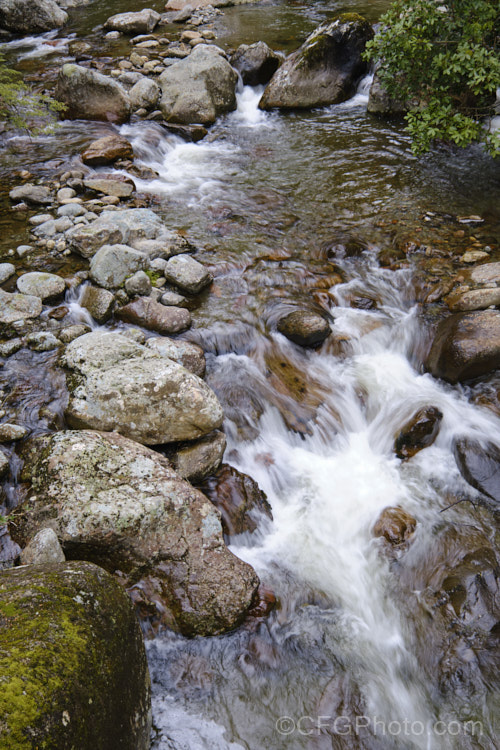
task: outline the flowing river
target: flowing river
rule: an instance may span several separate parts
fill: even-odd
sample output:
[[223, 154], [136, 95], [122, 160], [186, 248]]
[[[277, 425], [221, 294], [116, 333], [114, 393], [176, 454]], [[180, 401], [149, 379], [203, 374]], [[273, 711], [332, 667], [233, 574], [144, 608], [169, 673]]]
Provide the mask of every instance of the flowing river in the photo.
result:
[[[265, 620], [251, 620], [228, 636], [188, 639], [165, 630], [147, 642], [154, 697], [155, 750], [445, 750], [498, 748], [498, 630], [485, 613], [486, 646], [480, 652], [439, 613], [439, 590], [455, 591], [450, 571], [466, 556], [483, 576], [475, 598], [498, 597], [498, 589], [484, 563], [499, 540], [491, 514], [481, 505], [456, 500], [480, 497], [459, 474], [453, 453], [454, 438], [465, 436], [500, 442], [500, 421], [495, 410], [483, 405], [499, 387], [495, 374], [470, 387], [448, 385], [422, 372], [433, 323], [444, 311], [437, 305], [421, 306], [430, 285], [444, 282], [453, 275], [453, 253], [477, 243], [497, 248], [500, 225], [500, 182], [497, 165], [474, 147], [462, 153], [442, 148], [417, 161], [400, 123], [383, 122], [367, 115], [368, 76], [348, 103], [309, 112], [263, 113], [256, 107], [262, 90], [240, 86], [237, 110], [217, 122], [203, 142], [185, 143], [153, 122], [133, 122], [118, 129], [133, 143], [136, 161], [157, 171], [155, 180], [135, 180], [139, 192], [155, 196], [155, 208], [172, 228], [182, 230], [203, 249], [198, 256], [216, 278], [209, 294], [203, 295], [187, 338], [200, 344], [207, 354], [207, 380], [225, 408], [226, 461], [256, 479], [272, 506], [273, 521], [262, 519], [256, 532], [232, 539], [231, 551], [251, 564], [279, 603]], [[313, 27], [342, 7], [336, 4], [275, 1], [226, 9], [215, 23], [217, 43], [226, 48], [262, 40], [285, 53], [297, 47]], [[64, 122], [55, 136], [6, 141], [0, 154], [0, 177], [7, 186], [23, 152], [23, 166], [40, 177], [55, 163], [71, 168], [88, 139], [114, 130], [103, 123]], [[110, 1], [91, 4], [72, 14], [67, 40], [56, 33], [5, 46], [23, 70], [50, 80], [68, 54], [66, 42], [76, 34], [97, 45], [95, 27], [115, 11], [141, 9], [142, 3]], [[300, 306], [330, 314], [334, 333], [318, 351], [301, 349], [273, 330], [280, 314]], [[439, 408], [444, 416], [436, 442], [406, 462], [395, 457], [394, 438], [412, 415], [426, 405]], [[417, 531], [404, 551], [391, 555], [371, 531], [386, 506], [400, 506], [418, 520]], [[5, 202], [1, 218], [4, 248], [25, 236]], [[352, 0], [347, 7], [375, 22], [388, 3]], [[26, 423], [41, 385], [25, 375]], [[49, 367], [51, 357], [32, 353], [24, 368]], [[460, 218], [478, 214], [484, 223], [472, 226]], [[120, 42], [115, 42], [101, 54], [118, 54]], [[400, 255], [411, 244], [415, 254]]]

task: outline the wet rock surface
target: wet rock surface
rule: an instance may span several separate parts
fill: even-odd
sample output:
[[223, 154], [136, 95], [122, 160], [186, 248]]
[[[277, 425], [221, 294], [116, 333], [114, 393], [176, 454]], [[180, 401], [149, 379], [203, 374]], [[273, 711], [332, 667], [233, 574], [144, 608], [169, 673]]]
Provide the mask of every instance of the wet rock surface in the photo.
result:
[[471, 438], [464, 437], [455, 441], [454, 448], [454, 454], [459, 470], [468, 483], [497, 503], [500, 503], [500, 449], [493, 443], [484, 444]]
[[264, 84], [268, 82], [279, 66], [281, 61], [280, 57], [263, 42], [257, 42], [251, 45], [241, 45], [236, 52], [231, 58], [231, 64], [240, 74], [244, 84], [254, 86]]
[[326, 23], [318, 27], [298, 50], [287, 57], [266, 88], [259, 105], [262, 109], [283, 108], [306, 108], [338, 103], [352, 96], [358, 81], [368, 68], [362, 57], [366, 44], [373, 36], [371, 25], [363, 18], [354, 14], [343, 14], [331, 23]]
[[266, 497], [252, 478], [227, 464], [223, 464], [216, 474], [204, 482], [201, 488], [206, 495], [221, 513], [224, 531], [229, 537], [246, 532], [254, 532], [257, 528], [260, 514], [272, 520], [272, 513]]
[[68, 377], [70, 396], [66, 417], [72, 426], [87, 427], [103, 430], [116, 430], [126, 436], [149, 445], [196, 439], [221, 426], [223, 415], [222, 409], [215, 395], [202, 380], [175, 362], [155, 351], [116, 333], [95, 332], [78, 338], [67, 347], [62, 360], [71, 372]]
[[314, 347], [318, 346], [328, 337], [331, 332], [330, 326], [327, 320], [322, 316], [310, 311], [297, 310], [289, 313], [279, 319], [277, 326], [278, 331], [295, 343], [307, 347]]
[[67, 557], [91, 559], [111, 571], [121, 570], [130, 586], [149, 575], [161, 599], [161, 620], [189, 635], [219, 633], [232, 628], [242, 620], [251, 603], [258, 584], [258, 578], [250, 567], [231, 554], [224, 544], [219, 514], [203, 495], [178, 476], [162, 456], [115, 433], [107, 434], [85, 431], [65, 431], [33, 440], [27, 448], [23, 477], [31, 486], [28, 498], [15, 514], [10, 527], [14, 538], [24, 544], [43, 526], [54, 528]]
[[398, 507], [393, 507], [384, 509], [373, 527], [373, 535], [376, 537], [382, 537], [392, 545], [400, 545], [408, 541], [414, 533], [417, 525], [416, 519], [410, 514]]
[[440, 377], [453, 383], [465, 381], [487, 374], [500, 366], [500, 312], [486, 310], [486, 311], [457, 314], [448, 317], [439, 324], [426, 363], [426, 368], [436, 377]]
[[119, 584], [104, 570], [86, 561], [23, 567], [0, 572], [0, 670], [2, 686], [0, 693], [0, 715], [3, 747], [21, 748], [42, 747], [77, 747], [84, 750], [100, 747], [119, 747], [125, 750], [146, 750], [150, 744], [151, 712], [150, 681], [142, 635], [131, 603]]
[[81, 153], [82, 161], [89, 166], [101, 166], [110, 164], [114, 162], [118, 159], [128, 159], [133, 158], [133, 149], [131, 144], [125, 137], [115, 135], [105, 136], [94, 141]]
[[443, 415], [441, 411], [436, 407], [425, 407], [417, 412], [404, 426], [398, 435], [395, 442], [395, 451], [398, 458], [410, 458], [418, 452], [432, 444], [437, 436]]

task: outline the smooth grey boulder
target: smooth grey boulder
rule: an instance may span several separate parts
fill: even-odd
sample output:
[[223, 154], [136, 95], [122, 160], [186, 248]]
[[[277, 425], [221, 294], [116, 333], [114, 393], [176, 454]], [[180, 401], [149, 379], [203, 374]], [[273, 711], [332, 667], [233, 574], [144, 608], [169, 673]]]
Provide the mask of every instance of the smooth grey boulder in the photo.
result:
[[198, 123], [205, 125], [214, 123], [218, 116], [236, 108], [236, 98], [235, 93], [238, 77], [236, 72], [214, 47], [206, 44], [198, 44], [189, 56], [171, 66], [161, 74], [159, 81], [161, 92], [160, 108], [166, 121], [183, 124]]
[[120, 198], [129, 198], [135, 190], [135, 184], [131, 178], [123, 175], [111, 174], [98, 174], [84, 179], [84, 186], [88, 189], [109, 196], [114, 196]]
[[69, 17], [54, 0], [0, 0], [0, 27], [9, 31], [23, 33], [37, 33], [51, 30], [63, 26]]
[[146, 296], [150, 294], [152, 287], [151, 279], [149, 277], [144, 271], [140, 270], [125, 281], [125, 290], [129, 296]]
[[143, 267], [145, 262], [145, 256], [141, 253], [126, 245], [121, 244], [103, 245], [92, 258], [90, 265], [90, 278], [99, 286], [109, 290], [119, 288], [124, 282], [127, 277], [130, 276]]
[[6, 263], [0, 263], [0, 284], [3, 283], [13, 276], [16, 270], [15, 266], [13, 264], [5, 262]]
[[96, 750], [100, 748], [119, 748], [123, 750], [147, 750], [150, 745], [151, 713], [150, 681], [142, 633], [133, 607], [122, 586], [104, 570], [88, 562], [68, 562], [11, 568], [0, 572], [0, 719], [2, 747], [23, 750], [34, 748], [74, 748], [80, 750]]
[[267, 83], [279, 67], [281, 59], [266, 43], [260, 41], [250, 45], [240, 45], [230, 60], [232, 66], [240, 73], [244, 85], [248, 85], [255, 86]]
[[112, 292], [102, 288], [86, 284], [81, 295], [79, 302], [81, 306], [88, 310], [91, 316], [99, 323], [105, 323], [111, 316], [115, 298]]
[[130, 102], [126, 92], [121, 85], [113, 79], [98, 72], [72, 63], [66, 63], [62, 68], [59, 74], [55, 91], [55, 98], [66, 105], [65, 116], [70, 119], [100, 120], [118, 123], [126, 122], [130, 115]]
[[308, 108], [338, 103], [350, 98], [355, 92], [357, 83], [367, 70], [367, 64], [362, 57], [366, 44], [373, 36], [372, 26], [366, 20], [357, 14], [348, 13], [339, 15], [334, 21], [323, 24], [314, 31], [297, 51], [288, 56], [272, 78], [264, 92], [259, 105], [260, 109], [287, 108]]
[[61, 360], [70, 371], [67, 380], [70, 396], [66, 417], [71, 426], [109, 431], [113, 430], [147, 445], [153, 445], [200, 438], [221, 426], [223, 418], [222, 407], [212, 390], [199, 378], [181, 365], [153, 350], [117, 333], [96, 331], [80, 337], [69, 344]]
[[140, 108], [150, 109], [156, 107], [160, 94], [160, 87], [153, 80], [146, 78], [142, 78], [130, 89], [129, 94], [132, 109], [136, 110]]
[[[22, 201], [36, 205], [46, 205], [51, 203], [52, 201], [49, 188], [45, 186], [29, 184], [27, 184], [15, 187], [9, 192], [9, 196], [12, 201]], [[52, 219], [50, 215], [47, 218]]]
[[163, 272], [166, 279], [186, 293], [192, 294], [196, 294], [200, 292], [212, 282], [213, 278], [209, 271], [200, 263], [188, 255], [181, 254], [175, 256], [168, 260]]
[[49, 563], [58, 563], [65, 562], [65, 556], [55, 532], [52, 528], [44, 528], [39, 531], [22, 551], [21, 556], [21, 565], [28, 565], [32, 564], [37, 565]]
[[156, 27], [161, 17], [159, 13], [149, 8], [136, 12], [127, 12], [114, 15], [107, 19], [104, 25], [105, 29], [117, 31], [128, 34], [148, 34]]
[[31, 484], [27, 499], [16, 511], [12, 532], [21, 543], [33, 537], [42, 525], [54, 529], [67, 555], [89, 559], [112, 571], [120, 570], [122, 585], [138, 587], [130, 592], [134, 600], [139, 593], [143, 604], [146, 597], [155, 617], [188, 635], [204, 635], [221, 633], [236, 626], [243, 618], [251, 603], [259, 581], [251, 567], [231, 554], [224, 544], [219, 513], [206, 497], [178, 476], [164, 456], [115, 433], [106, 434], [84, 430], [59, 432], [31, 440], [24, 454], [23, 480]]
[[66, 287], [64, 279], [57, 275], [49, 273], [35, 271], [23, 274], [17, 280], [17, 289], [23, 294], [36, 296], [43, 300], [57, 298], [64, 294]]
[[161, 254], [163, 248], [168, 246], [176, 241], [187, 244], [185, 240], [167, 229], [158, 215], [149, 209], [136, 208], [138, 209], [125, 209], [118, 211], [103, 211], [100, 216], [87, 226], [75, 227], [67, 232], [66, 238], [72, 250], [86, 258], [91, 258], [101, 246], [108, 244], [123, 244], [131, 246], [147, 255], [151, 255], [146, 248], [141, 247], [143, 241], [160, 238], [154, 246], [152, 257], [156, 257], [156, 253]]
[[170, 307], [166, 307], [150, 297], [139, 297], [118, 310], [115, 315], [120, 319], [133, 324], [138, 325], [161, 334], [173, 334], [182, 332], [188, 329], [191, 324], [191, 316], [188, 310], [184, 308]]
[[8, 325], [17, 321], [36, 318], [42, 313], [42, 300], [37, 296], [27, 295], [19, 293], [9, 293], [0, 289], [0, 324]]
[[443, 320], [438, 326], [425, 366], [435, 377], [442, 378], [452, 383], [461, 382], [487, 374], [500, 367], [500, 312], [493, 310], [454, 314]]

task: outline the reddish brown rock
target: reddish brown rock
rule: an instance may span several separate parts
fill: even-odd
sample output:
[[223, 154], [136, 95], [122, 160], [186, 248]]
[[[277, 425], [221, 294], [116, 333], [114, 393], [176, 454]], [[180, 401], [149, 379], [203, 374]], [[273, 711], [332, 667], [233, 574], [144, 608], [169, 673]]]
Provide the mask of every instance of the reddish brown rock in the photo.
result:
[[202, 486], [202, 490], [221, 513], [224, 532], [230, 536], [246, 532], [253, 532], [257, 529], [256, 512], [260, 512], [272, 520], [272, 511], [265, 495], [252, 478], [227, 464], [223, 464], [215, 476], [206, 481]]
[[384, 509], [373, 527], [373, 535], [376, 537], [383, 537], [388, 542], [393, 545], [399, 545], [409, 540], [415, 530], [417, 522], [415, 518], [399, 507], [389, 507]]
[[411, 457], [424, 448], [427, 447], [433, 443], [439, 431], [439, 427], [443, 416], [441, 411], [435, 407], [430, 406], [419, 410], [404, 426], [395, 441], [395, 451], [397, 456], [402, 459]]
[[84, 163], [93, 166], [100, 166], [114, 163], [118, 159], [133, 159], [133, 147], [125, 137], [114, 134], [97, 139], [94, 141], [82, 152], [81, 156]]
[[172, 334], [187, 330], [191, 324], [191, 317], [188, 309], [171, 306], [165, 306], [148, 297], [140, 297], [116, 311], [116, 317], [126, 322], [141, 326], [149, 330], [164, 334]]

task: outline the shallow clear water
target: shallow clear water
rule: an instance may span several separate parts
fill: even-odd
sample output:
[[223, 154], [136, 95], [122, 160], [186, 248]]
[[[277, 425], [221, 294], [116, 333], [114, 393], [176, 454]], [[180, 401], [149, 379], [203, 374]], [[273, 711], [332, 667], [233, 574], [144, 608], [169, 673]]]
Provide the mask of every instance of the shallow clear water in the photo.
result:
[[[495, 530], [488, 513], [465, 502], [447, 509], [461, 494], [477, 497], [459, 475], [452, 452], [453, 438], [462, 434], [500, 441], [499, 421], [493, 412], [472, 403], [489, 385], [447, 387], [421, 371], [430, 333], [420, 307], [419, 280], [424, 272], [438, 280], [456, 273], [457, 259], [468, 246], [489, 245], [496, 260], [500, 220], [499, 166], [475, 148], [461, 154], [441, 147], [418, 161], [400, 124], [380, 121], [366, 114], [367, 78], [352, 101], [307, 113], [263, 113], [256, 108], [261, 90], [241, 88], [236, 111], [221, 119], [200, 144], [184, 143], [154, 123], [136, 122], [119, 128], [133, 143], [138, 161], [158, 171], [157, 180], [135, 182], [172, 228], [181, 230], [200, 246], [199, 258], [214, 272], [215, 284], [200, 300], [188, 338], [201, 344], [207, 353], [207, 379], [226, 409], [227, 461], [257, 479], [272, 505], [274, 522], [262, 521], [257, 532], [233, 540], [232, 551], [252, 564], [280, 603], [265, 621], [252, 621], [228, 636], [190, 640], [166, 631], [147, 644], [154, 687], [155, 750], [259, 750], [263, 748], [298, 750], [494, 748], [498, 692], [481, 670], [491, 656], [477, 653], [461, 636], [443, 632], [432, 594], [461, 556], [494, 545]], [[283, 52], [295, 48], [313, 27], [344, 5], [272, 2], [229, 9], [215, 22], [219, 43], [226, 48], [262, 39]], [[56, 136], [6, 141], [1, 155], [0, 178], [8, 185], [23, 153], [24, 165], [37, 176], [76, 166], [83, 145], [114, 128], [100, 123], [64, 122]], [[329, 314], [334, 334], [319, 351], [303, 351], [275, 332], [277, 319], [284, 311], [304, 306]], [[394, 457], [393, 437], [418, 408], [437, 405], [444, 416], [437, 442], [406, 463]], [[415, 537], [404, 555], [390, 560], [370, 532], [383, 507], [400, 505], [419, 521]], [[63, 35], [99, 39], [93, 28], [113, 12], [143, 6], [110, 0], [80, 9]], [[28, 70], [41, 65], [50, 80], [64, 56], [65, 45], [49, 55], [46, 42], [64, 38], [62, 33], [8, 51]], [[24, 224], [14, 219], [6, 204], [0, 216], [4, 232], [0, 247], [6, 249], [23, 240]], [[413, 242], [412, 261], [380, 269], [377, 257]], [[27, 425], [37, 422], [37, 383], [23, 393]], [[15, 356], [12, 367], [51, 366], [48, 355]], [[387, 2], [348, 4], [375, 22]], [[352, 306], [355, 296], [373, 300], [373, 309], [363, 311]], [[460, 223], [458, 217], [473, 214], [484, 217], [480, 227]], [[102, 56], [118, 52], [122, 43], [103, 44]], [[70, 313], [77, 319], [80, 312], [74, 299]], [[465, 723], [478, 720], [480, 730]]]

